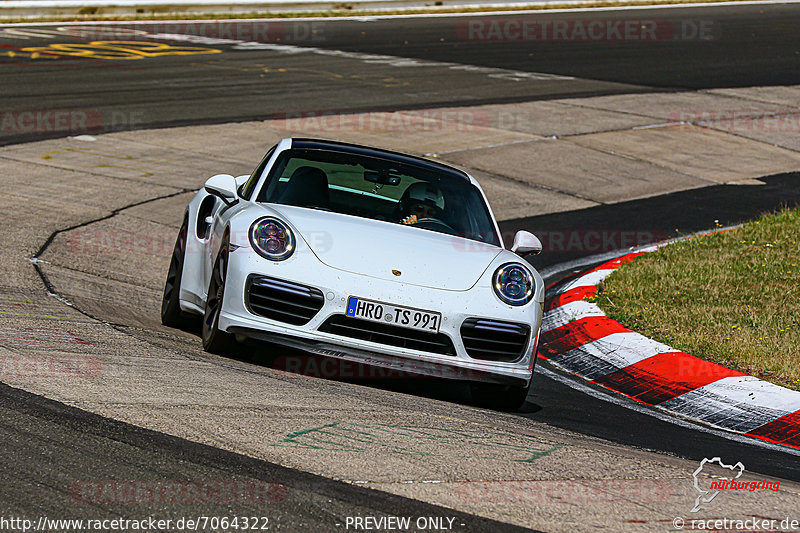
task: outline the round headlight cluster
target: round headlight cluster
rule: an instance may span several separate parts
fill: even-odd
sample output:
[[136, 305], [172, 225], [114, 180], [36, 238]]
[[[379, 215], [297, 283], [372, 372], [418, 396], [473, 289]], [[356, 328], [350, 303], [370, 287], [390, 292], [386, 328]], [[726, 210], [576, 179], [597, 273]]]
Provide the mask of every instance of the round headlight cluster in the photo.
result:
[[295, 238], [290, 228], [284, 223], [278, 219], [273, 217], [264, 217], [254, 222], [250, 228], [249, 237], [251, 244], [256, 252], [267, 259], [278, 261], [286, 259], [294, 252], [295, 246]]
[[519, 263], [508, 263], [499, 267], [495, 272], [493, 279], [493, 288], [498, 297], [505, 303], [516, 306], [523, 305], [529, 302], [533, 296], [535, 288], [535, 282], [532, 275], [529, 270]]

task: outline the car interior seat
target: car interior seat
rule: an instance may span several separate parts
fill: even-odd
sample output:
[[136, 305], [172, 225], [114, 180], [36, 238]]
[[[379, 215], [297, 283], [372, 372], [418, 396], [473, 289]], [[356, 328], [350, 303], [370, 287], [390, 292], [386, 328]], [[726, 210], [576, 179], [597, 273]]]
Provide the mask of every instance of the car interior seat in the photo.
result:
[[309, 166], [303, 166], [298, 168], [294, 171], [280, 197], [278, 203], [303, 207], [316, 207], [328, 209], [330, 201], [330, 195], [327, 176], [324, 171], [318, 168]]

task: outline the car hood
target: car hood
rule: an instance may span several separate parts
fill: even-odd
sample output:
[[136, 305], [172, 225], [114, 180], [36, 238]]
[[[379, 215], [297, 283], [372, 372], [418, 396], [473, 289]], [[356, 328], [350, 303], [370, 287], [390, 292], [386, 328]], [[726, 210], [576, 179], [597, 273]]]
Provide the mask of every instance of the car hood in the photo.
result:
[[496, 246], [422, 229], [335, 213], [282, 205], [278, 206], [272, 205], [273, 209], [283, 215], [288, 222], [294, 226], [318, 258], [327, 266], [356, 274], [427, 287], [458, 291], [468, 290], [476, 283], [502, 249]]

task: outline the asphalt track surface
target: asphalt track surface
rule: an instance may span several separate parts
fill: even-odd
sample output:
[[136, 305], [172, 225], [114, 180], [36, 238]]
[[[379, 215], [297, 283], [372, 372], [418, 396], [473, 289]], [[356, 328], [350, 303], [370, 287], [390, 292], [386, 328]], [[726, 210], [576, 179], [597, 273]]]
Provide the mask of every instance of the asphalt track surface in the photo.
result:
[[[800, 57], [796, 41], [800, 30], [800, 7], [793, 3], [719, 7], [561, 13], [534, 13], [472, 17], [424, 17], [393, 19], [326, 20], [231, 23], [116, 25], [110, 33], [88, 23], [70, 31], [58, 31], [59, 25], [35, 28], [15, 27], [0, 28], [0, 95], [3, 110], [80, 110], [98, 118], [89, 120], [99, 131], [259, 119], [295, 112], [386, 110], [499, 103], [577, 96], [800, 83]], [[123, 31], [133, 29], [153, 34], [179, 33], [227, 39], [420, 59], [425, 61], [497, 68], [509, 71], [567, 76], [575, 79], [531, 79], [500, 85], [496, 74], [455, 77], [449, 68], [402, 68], [387, 62], [341, 61], [332, 67], [322, 54], [290, 54], [218, 44], [201, 46], [221, 53], [113, 61], [88, 57], [53, 56], [45, 50], [52, 45], [135, 38]], [[7, 124], [0, 129], [0, 144], [64, 135], [56, 126], [17, 129]], [[31, 57], [30, 47], [45, 47], [36, 59]], [[592, 23], [597, 40], [575, 30], [589, 31]], [[176, 46], [193, 43], [163, 40]]]
[[[686, 21], [710, 20], [713, 33], [711, 39], [674, 39], [651, 43], [609, 41], [589, 42], [474, 41], [458, 37], [472, 18], [426, 18], [373, 21], [325, 21], [317, 28], [326, 38], [296, 45], [571, 76], [581, 80], [521, 82], [513, 93], [497, 94], [490, 82], [477, 88], [452, 84], [447, 69], [412, 79], [426, 88], [418, 92], [385, 81], [398, 78], [397, 67], [378, 66], [369, 79], [359, 78], [362, 64], [356, 61], [346, 71], [324, 72], [326, 55], [314, 55], [299, 62], [286, 55], [286, 72], [275, 73], [280, 67], [265, 67], [265, 78], [253, 80], [250, 71], [277, 53], [263, 50], [233, 50], [227, 45], [213, 45], [223, 51], [215, 56], [172, 56], [157, 61], [114, 62], [62, 57], [45, 61], [9, 55], [0, 67], [3, 110], [86, 110], [88, 105], [103, 116], [101, 131], [209, 122], [223, 122], [271, 117], [289, 111], [386, 109], [507, 102], [581, 95], [800, 83], [800, 5], [775, 5], [626, 12], [613, 17], [666, 20], [675, 27]], [[128, 479], [145, 470], [155, 477], [168, 470], [174, 478], [199, 479], [225, 476], [295, 484], [290, 494], [325, 496], [323, 502], [309, 507], [308, 498], [293, 504], [280, 521], [288, 526], [330, 526], [332, 505], [398, 514], [458, 514], [419, 502], [370, 491], [97, 417], [3, 386], [0, 390], [0, 419], [4, 456], [26, 458], [3, 466], [5, 478], [19, 479], [12, 494], [5, 491], [0, 511], [24, 509], [35, 515], [75, 510], [73, 499], [50, 489], [40, 498], [46, 480], [86, 468], [87, 456], [96, 470], [129, 467]], [[748, 470], [800, 481], [796, 457], [682, 428], [586, 395], [537, 372], [527, 408], [518, 415], [634, 446], [693, 459], [723, 454], [747, 458]], [[756, 197], [748, 187], [720, 186], [572, 212], [503, 222], [504, 229], [528, 228], [559, 229], [600, 227], [624, 230], [632, 219], [648, 219], [646, 227], [683, 233], [741, 221], [778, 206], [800, 204], [796, 175], [766, 177]], [[23, 40], [0, 35], [5, 50], [50, 46], [54, 42], [81, 42], [79, 38], [28, 37]], [[9, 144], [65, 134], [45, 128], [41, 131], [2, 131], [0, 143]], [[581, 256], [577, 253], [543, 256], [534, 263], [542, 267]], [[499, 530], [500, 524], [471, 519], [465, 523], [476, 530]], [[585, 14], [536, 14], [524, 18], [585, 19]], [[399, 387], [422, 395], [412, 384], [374, 384], [379, 387]], [[114, 123], [107, 118], [115, 111], [127, 119]], [[447, 400], [458, 393], [445, 390], [436, 394]]]
[[[200, 486], [216, 487], [224, 479], [223, 490], [231, 490], [229, 497], [208, 497], [213, 503], [201, 506], [203, 515], [266, 517], [268, 522], [259, 521], [259, 526], [295, 531], [328, 531], [342, 528], [341, 517], [359, 512], [395, 516], [449, 516], [460, 531], [530, 531], [523, 528], [340, 482], [111, 420], [0, 384], [0, 442], [6, 458], [14, 457], [15, 461], [4, 461], [0, 471], [5, 479], [16, 480], [14, 484], [4, 483], [0, 512], [5, 517], [23, 514], [69, 519], [89, 516], [101, 520], [130, 516], [130, 504], [124, 501], [109, 502], [76, 484], [65, 484], [63, 479], [80, 479], [89, 467], [94, 474], [109, 480], [138, 479], [145, 484], [165, 479], [180, 480]], [[199, 517], [197, 501], [174, 490], [166, 499], [154, 498], [136, 505], [137, 519], [149, 516], [176, 521], [183, 517]], [[259, 494], [256, 498], [235, 496], [237, 485], [242, 493]]]

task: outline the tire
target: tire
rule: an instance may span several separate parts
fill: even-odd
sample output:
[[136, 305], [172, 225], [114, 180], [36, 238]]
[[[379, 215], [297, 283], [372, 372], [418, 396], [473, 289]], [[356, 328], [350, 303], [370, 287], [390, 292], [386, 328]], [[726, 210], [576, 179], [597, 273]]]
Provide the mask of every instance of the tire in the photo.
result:
[[520, 409], [524, 404], [529, 393], [532, 380], [524, 387], [498, 384], [484, 383], [479, 382], [470, 384], [471, 393], [473, 402], [479, 406], [494, 409], [508, 411], [515, 411]]
[[209, 352], [221, 354], [231, 350], [235, 342], [233, 336], [219, 329], [219, 318], [222, 308], [227, 270], [229, 249], [227, 236], [226, 235], [214, 264], [207, 294], [202, 330], [203, 349]]
[[189, 314], [182, 311], [180, 307], [179, 298], [188, 232], [188, 217], [185, 217], [174, 246], [162, 297], [161, 314], [161, 321], [163, 325], [171, 327], [185, 327], [191, 324], [192, 320]]

